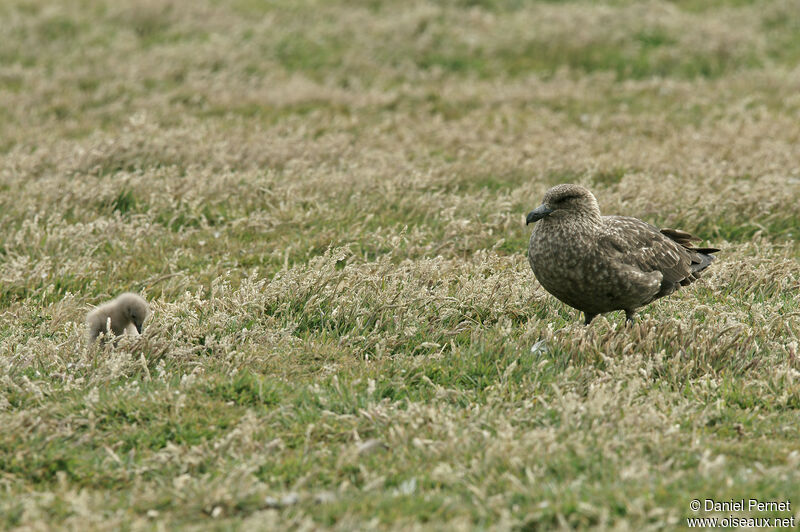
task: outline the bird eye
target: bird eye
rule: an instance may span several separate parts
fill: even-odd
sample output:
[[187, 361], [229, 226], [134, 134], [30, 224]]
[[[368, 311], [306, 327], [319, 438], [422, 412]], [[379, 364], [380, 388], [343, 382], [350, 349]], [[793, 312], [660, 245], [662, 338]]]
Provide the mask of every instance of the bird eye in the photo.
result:
[[580, 196], [576, 194], [572, 194], [570, 195], [562, 196], [555, 201], [556, 203], [561, 204], [571, 200], [576, 199]]

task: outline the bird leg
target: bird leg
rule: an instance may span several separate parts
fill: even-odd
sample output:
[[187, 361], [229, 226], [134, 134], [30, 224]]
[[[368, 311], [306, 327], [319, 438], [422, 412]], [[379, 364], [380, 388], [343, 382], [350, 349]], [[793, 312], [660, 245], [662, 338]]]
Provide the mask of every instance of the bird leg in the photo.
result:
[[597, 314], [590, 314], [586, 312], [584, 312], [585, 320], [584, 324], [588, 326]]
[[635, 310], [626, 310], [626, 324], [632, 324], [634, 321], [635, 314]]

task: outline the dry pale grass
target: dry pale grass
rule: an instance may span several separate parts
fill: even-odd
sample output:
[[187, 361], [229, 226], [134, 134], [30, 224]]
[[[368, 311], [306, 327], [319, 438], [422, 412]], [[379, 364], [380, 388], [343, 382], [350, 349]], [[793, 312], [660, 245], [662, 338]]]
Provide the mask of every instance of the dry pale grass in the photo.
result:
[[[799, 503], [800, 273], [796, 240], [800, 228], [799, 3], [790, 1], [520, 3], [508, 0], [417, 2], [136, 2], [16, 0], [0, 5], [5, 37], [0, 44], [0, 527], [12, 529], [494, 529], [671, 529], [685, 526], [691, 498], [785, 500]], [[631, 328], [613, 313], [587, 327], [537, 284], [527, 265], [524, 215], [557, 182], [578, 182], [594, 190], [604, 212], [631, 215], [698, 234], [723, 251], [702, 281], [648, 307]], [[90, 307], [126, 290], [144, 293], [152, 306], [143, 336], [96, 349], [86, 347], [83, 319]]]

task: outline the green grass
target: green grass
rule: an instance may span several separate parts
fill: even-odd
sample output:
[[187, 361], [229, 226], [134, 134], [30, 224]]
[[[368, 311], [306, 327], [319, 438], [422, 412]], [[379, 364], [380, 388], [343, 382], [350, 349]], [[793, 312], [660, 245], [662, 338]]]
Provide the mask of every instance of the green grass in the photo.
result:
[[[149, 2], [126, 6], [111, 2], [16, 0], [0, 6], [5, 29], [0, 49], [0, 487], [0, 529], [191, 529], [676, 529], [685, 526], [692, 498], [798, 500], [800, 328], [800, 194], [796, 78], [800, 20], [790, 4], [770, 1], [588, 2], [453, 1]], [[536, 283], [525, 258], [530, 231], [523, 220], [549, 186], [578, 182], [593, 190], [604, 213], [636, 216], [656, 225], [689, 230], [723, 251], [701, 281], [649, 306], [627, 327], [621, 311], [597, 318], [590, 328]], [[143, 294], [152, 305], [143, 335], [100, 348], [86, 346], [84, 318], [90, 308], [128, 289]]]

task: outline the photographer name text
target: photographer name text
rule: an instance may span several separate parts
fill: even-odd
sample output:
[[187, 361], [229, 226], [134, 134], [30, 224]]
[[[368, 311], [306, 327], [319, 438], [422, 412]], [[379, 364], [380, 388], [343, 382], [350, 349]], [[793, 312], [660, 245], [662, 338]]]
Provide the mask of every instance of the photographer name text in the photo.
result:
[[702, 507], [698, 504], [701, 501], [694, 499], [692, 509], [696, 511], [702, 510], [708, 512], [787, 512], [791, 511], [791, 501], [764, 501], [752, 498], [746, 499], [720, 501], [708, 498], [703, 500]]

